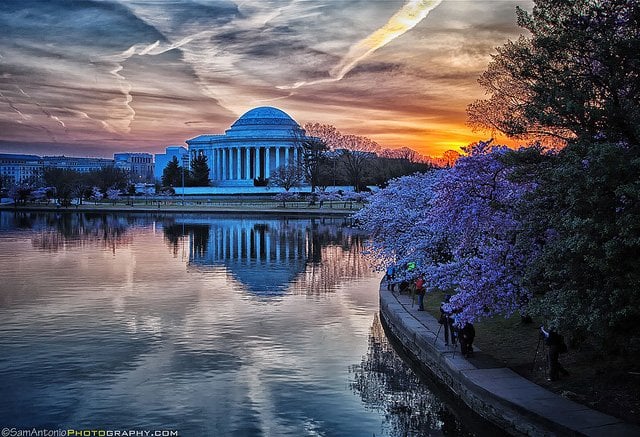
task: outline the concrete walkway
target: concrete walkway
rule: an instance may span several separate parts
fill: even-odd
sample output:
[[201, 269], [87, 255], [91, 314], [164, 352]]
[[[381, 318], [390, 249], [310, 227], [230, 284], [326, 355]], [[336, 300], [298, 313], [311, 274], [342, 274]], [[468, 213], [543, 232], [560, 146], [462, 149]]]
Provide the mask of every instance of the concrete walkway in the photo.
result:
[[440, 326], [436, 319], [426, 312], [418, 312], [410, 296], [390, 292], [381, 284], [380, 293], [382, 318], [391, 332], [403, 345], [406, 351], [432, 374], [438, 378], [476, 412], [507, 431], [516, 435], [575, 435], [598, 436], [640, 436], [640, 427], [626, 423], [614, 417], [604, 414], [548, 391], [512, 371], [475, 347], [473, 357], [469, 359], [462, 357], [459, 350], [444, 344], [443, 332], [437, 337]]

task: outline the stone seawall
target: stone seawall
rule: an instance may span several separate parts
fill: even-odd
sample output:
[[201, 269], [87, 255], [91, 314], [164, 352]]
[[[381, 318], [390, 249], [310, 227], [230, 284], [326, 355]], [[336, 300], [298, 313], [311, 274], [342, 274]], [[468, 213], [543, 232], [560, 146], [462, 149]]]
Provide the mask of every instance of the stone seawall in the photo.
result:
[[499, 364], [475, 347], [474, 358], [466, 359], [455, 349], [444, 344], [443, 334], [438, 335], [439, 325], [436, 319], [426, 312], [417, 312], [410, 297], [391, 292], [380, 286], [380, 306], [381, 318], [386, 328], [402, 345], [406, 353], [424, 369], [478, 414], [513, 435], [544, 436], [565, 435], [569, 436], [582, 435], [602, 436], [606, 435], [625, 436], [640, 436], [640, 428], [571, 401], [548, 391]]

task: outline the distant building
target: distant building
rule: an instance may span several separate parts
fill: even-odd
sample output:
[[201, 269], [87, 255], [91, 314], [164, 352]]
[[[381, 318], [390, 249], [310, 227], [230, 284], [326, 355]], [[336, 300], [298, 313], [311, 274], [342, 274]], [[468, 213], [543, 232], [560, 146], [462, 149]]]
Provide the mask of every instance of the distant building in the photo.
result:
[[187, 150], [184, 146], [170, 146], [165, 149], [165, 153], [161, 154], [155, 154], [155, 167], [154, 176], [156, 181], [161, 181], [164, 169], [167, 167], [168, 163], [172, 161], [175, 156], [179, 163], [179, 165], [185, 168], [189, 168], [189, 154]]
[[153, 155], [149, 153], [136, 153], [124, 152], [122, 153], [114, 153], [114, 159], [116, 168], [119, 168], [128, 172], [129, 174], [130, 181], [135, 183], [140, 182], [154, 182], [154, 168]]
[[18, 154], [0, 154], [0, 176], [3, 180], [1, 185], [5, 187], [28, 182], [39, 178], [42, 166], [40, 157], [36, 155]]
[[210, 179], [214, 186], [252, 186], [255, 179], [261, 178], [268, 179], [275, 168], [290, 162], [297, 162], [301, 156], [301, 141], [305, 138], [305, 131], [287, 114], [279, 109], [271, 107], [259, 107], [246, 112], [222, 135], [201, 135], [186, 141], [191, 158], [202, 154], [206, 156], [210, 171]]
[[102, 169], [114, 165], [114, 160], [105, 158], [78, 157], [56, 156], [44, 156], [42, 159], [42, 167], [49, 167], [73, 170], [81, 173], [85, 173]]
[[36, 155], [16, 154], [0, 154], [0, 176], [4, 179], [3, 184], [8, 186], [12, 185], [39, 181], [41, 177], [44, 168], [60, 168], [72, 170], [84, 173], [100, 169], [105, 167], [114, 165], [114, 160], [101, 158], [74, 157], [58, 156], [47, 156], [41, 157]]

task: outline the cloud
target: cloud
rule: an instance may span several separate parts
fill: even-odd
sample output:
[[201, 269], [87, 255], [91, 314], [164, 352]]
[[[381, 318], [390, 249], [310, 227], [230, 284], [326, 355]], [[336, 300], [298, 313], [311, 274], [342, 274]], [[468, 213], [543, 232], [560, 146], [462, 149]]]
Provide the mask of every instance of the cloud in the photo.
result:
[[397, 38], [413, 28], [420, 22], [436, 7], [440, 4], [442, 0], [410, 0], [381, 27], [351, 47], [347, 53], [342, 59], [339, 64], [333, 67], [329, 72], [330, 78], [322, 79], [311, 81], [301, 81], [291, 85], [277, 86], [281, 89], [294, 89], [306, 86], [324, 83], [339, 81], [360, 62], [374, 52]]
[[[451, 131], [464, 128], [466, 104], [483, 94], [476, 81], [495, 47], [518, 35], [513, 11], [516, 4], [530, 7], [531, 0], [477, 1], [465, 0], [442, 2], [421, 26], [420, 12], [393, 28], [394, 20], [414, 6], [421, 12], [428, 2], [351, 0], [346, 2], [286, 0], [243, 0], [150, 2], [145, 0], [98, 2], [26, 1], [1, 3], [0, 10], [0, 56], [0, 141], [19, 139], [36, 143], [61, 143], [85, 147], [95, 141], [108, 148], [136, 147], [158, 152], [165, 143], [178, 144], [201, 133], [221, 133], [240, 115], [258, 104], [278, 106], [300, 121], [317, 121], [336, 124], [342, 131], [372, 137], [382, 143], [397, 144], [407, 138], [399, 135], [404, 125], [411, 134], [411, 146], [428, 148], [436, 126]], [[277, 88], [301, 82], [322, 84], [291, 89]], [[390, 128], [386, 136], [379, 126]], [[444, 119], [451, 121], [448, 125], [438, 124]]]

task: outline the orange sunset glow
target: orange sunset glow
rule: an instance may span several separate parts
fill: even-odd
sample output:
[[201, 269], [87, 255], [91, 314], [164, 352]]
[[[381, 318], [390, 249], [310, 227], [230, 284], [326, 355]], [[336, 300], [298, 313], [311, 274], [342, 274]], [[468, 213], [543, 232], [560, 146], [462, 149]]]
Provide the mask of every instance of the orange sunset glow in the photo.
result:
[[[438, 156], [445, 152], [491, 136], [492, 132], [473, 132], [466, 122], [466, 106], [485, 95], [477, 81], [497, 47], [521, 35], [515, 16], [516, 5], [530, 11], [532, 4], [529, 0], [482, 1], [450, 0], [366, 1], [337, 0], [123, 2], [9, 1], [0, 6], [3, 34], [0, 38], [0, 152], [107, 157], [118, 151], [159, 153], [165, 148], [202, 134], [223, 133], [239, 116], [255, 106], [276, 106], [292, 116], [298, 123], [317, 122], [336, 126], [343, 133], [367, 136], [386, 148], [409, 147], [425, 155]], [[516, 144], [498, 136], [500, 143]]]

